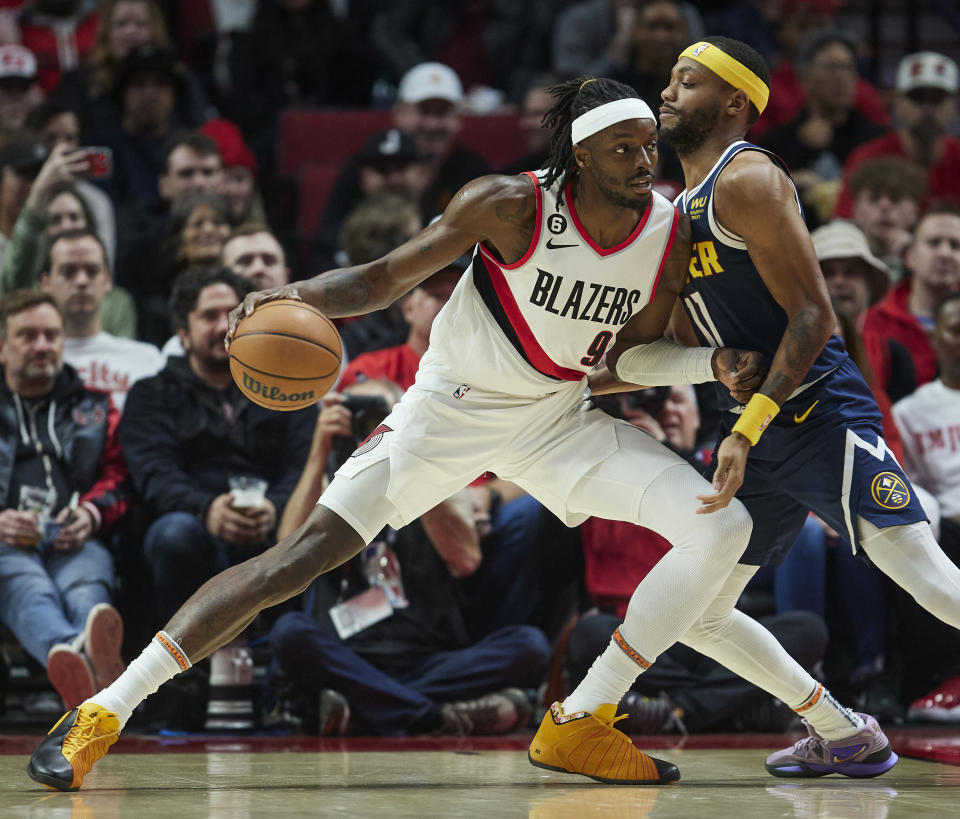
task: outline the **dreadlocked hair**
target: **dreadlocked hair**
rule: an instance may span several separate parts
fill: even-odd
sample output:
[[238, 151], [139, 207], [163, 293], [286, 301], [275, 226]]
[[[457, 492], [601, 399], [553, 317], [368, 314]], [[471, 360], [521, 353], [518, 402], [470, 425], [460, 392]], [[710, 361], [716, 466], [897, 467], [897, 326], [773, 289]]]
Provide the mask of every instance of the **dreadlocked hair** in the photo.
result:
[[617, 100], [629, 98], [639, 98], [639, 94], [631, 87], [611, 79], [582, 76], [549, 87], [547, 91], [556, 101], [554, 105], [544, 116], [541, 123], [543, 127], [554, 129], [546, 165], [548, 170], [541, 187], [548, 187], [565, 174], [564, 188], [578, 168], [572, 151], [571, 126], [574, 119], [598, 106]]

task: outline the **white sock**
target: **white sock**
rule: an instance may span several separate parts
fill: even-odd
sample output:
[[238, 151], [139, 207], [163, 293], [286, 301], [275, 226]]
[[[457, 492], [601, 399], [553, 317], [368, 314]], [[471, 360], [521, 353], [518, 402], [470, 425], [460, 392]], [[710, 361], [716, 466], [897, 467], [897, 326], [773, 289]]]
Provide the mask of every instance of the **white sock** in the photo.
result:
[[854, 736], [864, 728], [864, 722], [860, 716], [838, 703], [822, 685], [815, 683], [814, 691], [802, 702], [797, 705], [788, 704], [796, 712], [809, 722], [821, 737], [828, 740], [839, 740]]
[[172, 638], [161, 630], [137, 658], [129, 664], [121, 676], [111, 685], [86, 701], [117, 713], [121, 731], [137, 705], [157, 690], [165, 682], [192, 665], [190, 661]]
[[[645, 667], [630, 655], [620, 634], [618, 629], [614, 634], [607, 648], [594, 662], [584, 678], [574, 691], [563, 701], [562, 706], [565, 715], [583, 711], [593, 713], [601, 704], [618, 704]], [[648, 668], [649, 663], [644, 662]]]

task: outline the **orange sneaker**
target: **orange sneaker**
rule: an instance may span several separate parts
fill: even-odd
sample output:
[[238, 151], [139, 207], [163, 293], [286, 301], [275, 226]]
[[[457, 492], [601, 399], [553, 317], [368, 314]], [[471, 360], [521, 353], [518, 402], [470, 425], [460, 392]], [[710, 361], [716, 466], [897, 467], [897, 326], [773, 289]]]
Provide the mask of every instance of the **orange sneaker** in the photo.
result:
[[85, 703], [67, 713], [60, 719], [33, 753], [27, 767], [28, 775], [34, 780], [49, 787], [63, 791], [77, 790], [94, 763], [104, 756], [119, 737], [119, 721], [116, 713], [104, 709], [94, 703]]
[[680, 771], [671, 763], [653, 758], [640, 751], [626, 735], [614, 727], [614, 723], [627, 715], [616, 716], [616, 704], [606, 704], [599, 706], [594, 713], [581, 712], [565, 715], [559, 703], [554, 703], [544, 716], [540, 727], [531, 744], [528, 756], [534, 766], [555, 771], [581, 774], [606, 784], [650, 785], [664, 784], [680, 779]]

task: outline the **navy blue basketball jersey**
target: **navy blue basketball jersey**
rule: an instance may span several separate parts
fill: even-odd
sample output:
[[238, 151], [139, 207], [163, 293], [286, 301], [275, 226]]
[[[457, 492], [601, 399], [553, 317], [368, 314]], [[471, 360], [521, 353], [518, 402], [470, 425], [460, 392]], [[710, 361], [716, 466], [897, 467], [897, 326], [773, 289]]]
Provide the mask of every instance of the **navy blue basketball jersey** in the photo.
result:
[[[701, 345], [760, 351], [770, 363], [787, 328], [787, 315], [770, 293], [756, 269], [743, 240], [726, 229], [716, 219], [713, 206], [714, 186], [720, 173], [734, 156], [744, 150], [756, 150], [768, 155], [774, 163], [787, 172], [785, 164], [772, 153], [745, 141], [739, 141], [729, 146], [702, 182], [691, 190], [685, 190], [674, 202], [680, 211], [690, 216], [692, 235], [692, 253], [682, 295], [683, 304]], [[835, 371], [848, 357], [842, 340], [834, 334], [814, 363], [795, 395], [828, 373]], [[722, 407], [730, 407], [733, 403], [726, 389], [720, 389]], [[802, 211], [798, 197], [796, 206]]]

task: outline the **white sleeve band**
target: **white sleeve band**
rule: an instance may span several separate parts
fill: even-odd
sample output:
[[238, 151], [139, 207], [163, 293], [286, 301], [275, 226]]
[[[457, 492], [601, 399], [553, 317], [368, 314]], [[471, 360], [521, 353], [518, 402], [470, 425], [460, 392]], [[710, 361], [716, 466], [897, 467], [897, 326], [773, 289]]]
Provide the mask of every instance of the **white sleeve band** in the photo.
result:
[[623, 352], [616, 361], [615, 374], [622, 381], [647, 386], [668, 386], [676, 384], [693, 384], [716, 380], [712, 369], [712, 358], [716, 348], [702, 347], [689, 348], [675, 343], [666, 338], [661, 338], [651, 343], [632, 347]]

